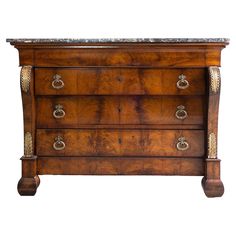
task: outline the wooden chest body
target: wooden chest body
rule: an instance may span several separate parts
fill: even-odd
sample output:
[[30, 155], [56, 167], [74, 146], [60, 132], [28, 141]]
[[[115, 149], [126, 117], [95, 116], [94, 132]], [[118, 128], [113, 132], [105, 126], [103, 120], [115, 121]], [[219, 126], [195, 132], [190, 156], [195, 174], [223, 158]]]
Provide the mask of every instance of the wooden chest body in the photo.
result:
[[202, 183], [206, 195], [210, 197], [221, 196], [224, 190], [220, 177], [220, 161], [217, 157], [217, 124], [220, 82], [220, 75], [219, 71], [221, 50], [229, 42], [223, 39], [207, 40], [188, 40], [180, 42], [172, 40], [161, 41], [157, 39], [153, 41], [145, 40], [138, 42], [106, 40], [102, 42], [98, 41], [72, 40], [68, 42], [57, 40], [8, 40], [19, 50], [21, 71], [21, 85], [24, 115], [24, 155], [22, 159], [22, 177], [18, 185], [18, 190], [21, 195], [34, 195], [39, 184], [39, 175], [49, 174], [130, 175], [195, 175], [204, 176]]

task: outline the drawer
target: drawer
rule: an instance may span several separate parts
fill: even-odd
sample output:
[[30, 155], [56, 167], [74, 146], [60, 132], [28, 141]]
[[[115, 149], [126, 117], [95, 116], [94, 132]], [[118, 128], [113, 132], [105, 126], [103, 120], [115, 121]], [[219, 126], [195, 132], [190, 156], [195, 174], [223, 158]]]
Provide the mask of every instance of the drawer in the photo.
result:
[[203, 125], [205, 114], [205, 97], [201, 96], [70, 96], [40, 97], [37, 98], [37, 128], [77, 128], [81, 125], [92, 124], [97, 125], [115, 125], [120, 124], [124, 125], [133, 124], [176, 124], [180, 125], [189, 124]]
[[47, 130], [39, 129], [37, 132], [36, 144], [37, 142], [37, 155], [40, 156], [163, 156], [200, 157], [204, 155], [204, 131], [200, 130], [189, 131], [189, 130], [117, 130], [95, 129], [97, 130], [85, 129], [80, 130], [72, 129], [54, 129]]
[[153, 69], [129, 68], [131, 69], [123, 68], [87, 68], [73, 69], [65, 68], [67, 69], [57, 68], [35, 68], [35, 89], [36, 95], [146, 95], [201, 95], [205, 94], [205, 69]]
[[188, 47], [184, 47], [178, 43], [175, 45], [152, 45], [142, 46], [144, 45], [139, 43], [135, 45], [119, 45], [115, 44], [105, 45], [104, 44], [96, 45], [81, 44], [76, 46], [70, 45], [69, 48], [65, 46], [58, 48], [47, 46], [51, 48], [37, 48], [32, 54], [28, 53], [26, 58], [22, 56], [23, 62], [29, 61], [31, 55], [35, 65], [39, 67], [52, 67], [56, 66], [61, 67], [102, 67], [106, 66], [121, 67], [129, 67], [133, 66], [146, 67], [184, 67], [182, 66], [191, 67], [206, 67], [216, 63], [219, 64], [220, 56], [220, 50], [212, 50], [205, 45], [198, 46], [198, 47], [193, 46]]

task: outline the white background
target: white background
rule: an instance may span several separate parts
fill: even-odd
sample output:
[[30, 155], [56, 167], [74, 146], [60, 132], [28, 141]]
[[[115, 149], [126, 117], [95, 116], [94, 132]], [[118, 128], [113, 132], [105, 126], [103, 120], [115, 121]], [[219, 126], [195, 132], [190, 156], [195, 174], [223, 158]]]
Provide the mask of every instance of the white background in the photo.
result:
[[[167, 236], [178, 235], [184, 236], [215, 235], [236, 235], [235, 217], [236, 207], [236, 162], [235, 149], [236, 145], [235, 108], [236, 78], [235, 67], [235, 30], [236, 14], [233, 0], [215, 1], [202, 0], [194, 1], [186, 0], [170, 1], [106, 0], [95, 1], [87, 0], [82, 1], [76, 0], [58, 1], [42, 0], [38, 1], [22, 0], [0, 0], [0, 7], [0, 107], [0, 235], [5, 236], [11, 235], [26, 236], [58, 235], [105, 236], [156, 235]], [[222, 160], [222, 179], [225, 185], [225, 195], [221, 198], [207, 199], [202, 191], [200, 183], [202, 177], [130, 176], [41, 176], [41, 184], [35, 197], [20, 197], [17, 192], [16, 185], [21, 173], [21, 167], [19, 159], [23, 153], [23, 129], [21, 99], [19, 82], [18, 51], [5, 42], [6, 38], [14, 38], [27, 37], [38, 37], [42, 38], [53, 37], [95, 38], [110, 37], [227, 37], [231, 38], [231, 43], [222, 53], [222, 83], [219, 126], [219, 156]]]

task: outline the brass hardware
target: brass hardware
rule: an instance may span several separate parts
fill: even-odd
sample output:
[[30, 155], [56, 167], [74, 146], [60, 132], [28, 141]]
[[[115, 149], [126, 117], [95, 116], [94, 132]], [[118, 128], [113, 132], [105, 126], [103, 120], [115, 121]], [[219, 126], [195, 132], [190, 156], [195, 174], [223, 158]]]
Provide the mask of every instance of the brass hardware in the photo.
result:
[[178, 78], [180, 79], [177, 81], [177, 87], [180, 89], [185, 89], [189, 87], [189, 83], [187, 79], [186, 81], [186, 76], [182, 74], [181, 75], [180, 74]]
[[208, 158], [215, 159], [217, 158], [217, 148], [216, 135], [214, 133], [210, 133], [208, 139]]
[[64, 117], [65, 115], [65, 111], [63, 110], [63, 106], [59, 104], [55, 106], [55, 111], [54, 109], [53, 114], [54, 118], [59, 119]]
[[26, 94], [29, 90], [31, 77], [32, 66], [23, 66], [21, 70], [20, 76], [21, 86], [22, 92], [23, 90]]
[[178, 107], [177, 105], [177, 110], [175, 114], [176, 118], [181, 120], [185, 119], [188, 115], [186, 109], [185, 111], [185, 106], [181, 105], [179, 105]]
[[210, 82], [210, 86], [212, 94], [213, 93], [218, 93], [218, 92], [220, 88], [220, 79], [221, 81], [220, 71], [219, 67], [215, 66], [210, 66], [208, 70], [209, 70]]
[[189, 145], [185, 138], [186, 137], [180, 137], [179, 139], [178, 137], [178, 142], [176, 146], [179, 151], [184, 151], [188, 149], [189, 149]]
[[55, 142], [53, 144], [53, 148], [58, 151], [61, 150], [63, 150], [65, 147], [66, 146], [64, 142], [63, 143], [63, 138], [61, 136], [57, 136], [55, 139]]
[[24, 156], [27, 157], [31, 157], [33, 154], [33, 145], [32, 136], [30, 132], [26, 132], [24, 135]]
[[61, 76], [57, 74], [56, 74], [53, 76], [52, 87], [56, 89], [60, 89], [64, 87], [64, 83], [62, 79], [61, 81]]

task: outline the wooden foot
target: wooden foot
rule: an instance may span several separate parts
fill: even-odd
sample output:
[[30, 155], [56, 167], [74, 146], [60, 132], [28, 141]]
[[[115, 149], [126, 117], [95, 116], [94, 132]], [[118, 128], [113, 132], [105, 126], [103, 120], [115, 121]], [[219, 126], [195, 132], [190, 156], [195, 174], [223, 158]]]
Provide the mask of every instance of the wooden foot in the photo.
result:
[[224, 193], [224, 187], [223, 182], [219, 179], [206, 179], [206, 177], [203, 177], [202, 182], [202, 186], [205, 193], [207, 197], [221, 197]]
[[202, 182], [202, 186], [205, 193], [207, 197], [220, 197], [223, 195], [224, 191], [224, 186], [220, 178], [220, 160], [218, 159], [206, 159], [205, 165], [205, 177], [203, 177]]
[[33, 178], [35, 178], [37, 187], [40, 185], [40, 179], [38, 175], [37, 175]]
[[35, 194], [40, 183], [40, 180], [38, 176], [34, 176], [36, 177], [30, 178], [23, 177], [19, 180], [17, 188], [20, 195], [23, 196], [31, 196], [35, 195]]

